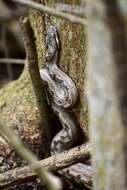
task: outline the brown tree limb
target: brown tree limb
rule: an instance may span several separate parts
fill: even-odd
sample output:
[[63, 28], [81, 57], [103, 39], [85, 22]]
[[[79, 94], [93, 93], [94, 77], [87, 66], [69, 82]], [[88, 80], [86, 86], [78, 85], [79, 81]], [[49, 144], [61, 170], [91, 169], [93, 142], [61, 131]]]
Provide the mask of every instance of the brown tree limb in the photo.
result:
[[[90, 143], [88, 143], [74, 148], [68, 151], [50, 157], [43, 160], [39, 161], [39, 164], [44, 168], [49, 169], [53, 171], [64, 168], [73, 164], [75, 164], [85, 159], [90, 155], [91, 151], [91, 147]], [[27, 181], [33, 178], [37, 177], [37, 175], [33, 172], [29, 166], [24, 166], [26, 167], [19, 167], [1, 174], [0, 175], [0, 187], [11, 185], [11, 184], [23, 181]], [[86, 178], [87, 183], [91, 181], [91, 175], [89, 176], [87, 171]]]

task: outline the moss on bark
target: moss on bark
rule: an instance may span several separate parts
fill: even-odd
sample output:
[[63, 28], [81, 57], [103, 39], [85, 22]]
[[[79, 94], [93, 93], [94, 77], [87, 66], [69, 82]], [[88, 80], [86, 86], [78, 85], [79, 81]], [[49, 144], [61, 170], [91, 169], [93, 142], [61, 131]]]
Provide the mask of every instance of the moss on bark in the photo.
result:
[[[74, 81], [76, 85], [78, 90], [79, 96], [77, 104], [73, 109], [73, 111], [76, 117], [80, 127], [83, 129], [84, 134], [88, 134], [87, 133], [88, 110], [86, 96], [86, 92], [84, 88], [86, 81], [85, 73], [86, 71], [87, 49], [87, 42], [86, 33], [84, 33], [84, 27], [78, 24], [73, 24], [67, 21], [50, 16], [44, 15], [37, 11], [29, 8], [29, 16], [30, 22], [34, 32], [35, 39], [37, 51], [37, 55], [39, 67], [44, 67], [45, 42], [45, 38], [46, 30], [49, 25], [53, 24], [57, 25], [59, 33], [61, 44], [61, 49], [60, 56], [59, 67], [71, 77]], [[41, 107], [41, 112], [40, 109], [39, 103], [37, 100], [35, 90], [30, 75], [29, 71], [27, 65], [19, 79], [10, 83], [2, 89], [0, 91], [0, 120], [6, 125], [12, 128], [16, 134], [18, 134], [25, 144], [39, 157], [47, 157], [49, 149], [42, 156], [44, 145], [42, 144], [45, 133], [46, 126], [49, 127], [49, 123], [48, 119], [49, 113], [47, 110], [47, 105], [45, 104], [45, 100], [44, 91], [41, 92], [40, 95], [42, 94], [42, 101], [39, 99]], [[2, 167], [0, 167], [1, 172], [20, 165], [24, 165], [24, 162], [20, 160], [9, 145], [0, 137], [0, 148], [1, 158]], [[40, 2], [49, 6], [55, 7], [57, 3], [61, 3], [60, 1], [42, 0], [41, 1], [37, 0], [37, 2]], [[62, 1], [62, 3], [67, 3], [71, 5], [81, 5], [80, 0], [73, 0], [71, 1]], [[39, 88], [43, 88], [39, 81], [35, 86], [39, 85], [38, 89]], [[34, 73], [33, 75], [33, 79], [36, 84], [36, 72], [35, 74], [35, 81], [34, 78]]]
[[[83, 29], [85, 28], [79, 24], [73, 24], [67, 21], [61, 19], [55, 18], [57, 17], [47, 15], [43, 16], [35, 10], [31, 9], [29, 13], [29, 15], [32, 25], [36, 38], [37, 49], [38, 55], [38, 59], [40, 67], [44, 67], [44, 61], [45, 45], [45, 37], [46, 31], [49, 25], [56, 25], [58, 28], [59, 35], [61, 44], [61, 50], [60, 54], [59, 67], [73, 79], [76, 85], [78, 90], [79, 96], [77, 104], [73, 109], [73, 111], [75, 114], [80, 126], [83, 130], [85, 134], [87, 134], [88, 116], [88, 109], [86, 96], [86, 92], [84, 89], [84, 87], [86, 83], [86, 72], [87, 50], [87, 28]], [[79, 5], [83, 6], [82, 2], [79, 0], [66, 1], [66, 0], [62, 1], [62, 3], [58, 0], [50, 1], [52, 0], [47, 0], [45, 1], [41, 1], [42, 3], [55, 8], [59, 4], [65, 3], [66, 4], [75, 6]]]

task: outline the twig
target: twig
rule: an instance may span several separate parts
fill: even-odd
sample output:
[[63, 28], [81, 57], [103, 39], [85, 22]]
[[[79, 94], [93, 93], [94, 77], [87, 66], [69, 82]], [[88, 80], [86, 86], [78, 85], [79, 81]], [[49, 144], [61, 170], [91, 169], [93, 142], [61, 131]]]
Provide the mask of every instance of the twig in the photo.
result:
[[12, 1], [17, 2], [21, 4], [35, 9], [40, 11], [44, 13], [44, 12], [50, 15], [56, 16], [56, 17], [60, 18], [65, 19], [73, 23], [77, 23], [79, 24], [86, 25], [87, 23], [86, 19], [73, 15], [69, 13], [65, 13], [61, 11], [59, 11], [55, 9], [41, 4], [28, 0], [14, 0]]
[[0, 58], [0, 63], [4, 63], [15, 64], [25, 64], [25, 59], [21, 59], [7, 58]]
[[[82, 160], [86, 159], [90, 154], [91, 152], [91, 146], [88, 142], [88, 144], [84, 144], [78, 147], [72, 149], [68, 151], [58, 154], [45, 159], [38, 162], [41, 166], [43, 168], [49, 169], [53, 171], [64, 168], [73, 164], [75, 164]], [[33, 173], [29, 166], [24, 166], [26, 167], [22, 167], [11, 170], [6, 172], [2, 174], [0, 174], [0, 187], [6, 186], [16, 182], [16, 183], [19, 182], [29, 180], [34, 177], [35, 179], [36, 175], [34, 172]], [[86, 175], [86, 179], [87, 181], [91, 181], [91, 176]]]
[[[26, 148], [25, 147], [22, 143], [18, 136], [16, 136], [12, 130], [8, 127], [2, 126], [4, 125], [0, 123], [0, 132], [2, 136], [6, 136], [9, 142], [9, 143], [23, 159], [27, 161], [32, 169], [38, 176], [41, 180], [42, 181], [45, 183], [48, 188], [48, 189], [53, 190], [60, 190], [61, 188], [61, 184], [58, 178], [54, 176], [50, 173], [45, 170], [40, 164], [35, 156], [35, 155]], [[0, 178], [0, 181], [2, 181], [2, 175]], [[20, 174], [19, 171], [18, 169], [18, 174]], [[13, 174], [13, 172], [11, 177], [12, 179]], [[5, 182], [4, 180], [3, 183]]]

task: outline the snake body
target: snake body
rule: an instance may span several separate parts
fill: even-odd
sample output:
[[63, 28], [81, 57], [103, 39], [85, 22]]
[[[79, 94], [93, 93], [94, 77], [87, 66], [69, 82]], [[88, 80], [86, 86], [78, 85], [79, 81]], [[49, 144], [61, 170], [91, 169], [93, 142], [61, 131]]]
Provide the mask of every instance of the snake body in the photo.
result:
[[78, 134], [78, 130], [76, 124], [75, 119], [73, 115], [69, 110], [70, 107], [74, 106], [77, 100], [78, 95], [76, 86], [75, 85], [71, 78], [61, 70], [57, 67], [59, 48], [59, 41], [57, 32], [56, 27], [52, 26], [50, 26], [47, 32], [46, 40], [47, 52], [45, 57], [46, 61], [46, 68], [40, 70], [40, 74], [42, 79], [47, 85], [47, 92], [49, 101], [54, 112], [58, 117], [62, 125], [63, 129], [58, 133], [56, 135], [53, 139], [51, 145], [51, 154], [63, 152], [64, 151], [70, 149], [77, 139]]
[[57, 32], [56, 27], [52, 26], [50, 26], [47, 32], [46, 41], [46, 45], [48, 50], [45, 57], [47, 63], [45, 69], [40, 70], [40, 73], [42, 78], [48, 85], [48, 91], [53, 102], [57, 104], [59, 106], [66, 108], [73, 106], [76, 103], [77, 99], [77, 91], [76, 87], [74, 83], [69, 76], [64, 73], [63, 71], [58, 68], [57, 64], [58, 60], [59, 46], [59, 41]]
[[[40, 75], [43, 81], [45, 82], [46, 86], [47, 99], [53, 110], [55, 114], [56, 114], [62, 125], [62, 130], [56, 134], [51, 143], [51, 155], [59, 153], [69, 149], [73, 147], [73, 144], [77, 141], [78, 133], [78, 127], [76, 123], [75, 118], [73, 114], [69, 109], [76, 104], [76, 103], [78, 96], [77, 89], [74, 82], [73, 81], [70, 77], [61, 70], [59, 69], [57, 64], [58, 62], [59, 44], [59, 40], [57, 30], [55, 26], [50, 26], [47, 32], [46, 39], [47, 52], [45, 57], [46, 61], [46, 67], [40, 70]], [[64, 173], [67, 176], [73, 176], [78, 182], [82, 182], [85, 177], [86, 173], [84, 175], [83, 170], [87, 170], [85, 165], [80, 163], [67, 168], [60, 170], [59, 173], [62, 174]]]

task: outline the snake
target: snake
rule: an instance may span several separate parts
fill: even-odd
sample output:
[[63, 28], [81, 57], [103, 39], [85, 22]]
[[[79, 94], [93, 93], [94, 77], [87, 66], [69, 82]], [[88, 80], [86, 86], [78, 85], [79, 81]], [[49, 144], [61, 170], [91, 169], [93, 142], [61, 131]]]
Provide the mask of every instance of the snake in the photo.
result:
[[[50, 150], [51, 155], [57, 154], [70, 149], [76, 142], [78, 138], [79, 132], [78, 126], [73, 112], [72, 113], [71, 108], [75, 106], [78, 98], [78, 95], [77, 88], [73, 80], [65, 73], [58, 67], [60, 45], [58, 33], [56, 26], [50, 25], [50, 26], [47, 31], [46, 38], [46, 44], [47, 52], [45, 56], [45, 61], [46, 63], [45, 68], [40, 69], [40, 75], [45, 85], [45, 88], [47, 100], [48, 103], [51, 107], [53, 111], [57, 116], [60, 122], [61, 122], [62, 128], [55, 136], [52, 140]], [[86, 165], [85, 167], [83, 163], [78, 163], [67, 168], [60, 170], [59, 171], [60, 174], [65, 174], [71, 178], [73, 176], [78, 182], [81, 181], [82, 183], [84, 176], [85, 178], [86, 172], [84, 175], [83, 170], [85, 169], [86, 171]], [[87, 169], [89, 170], [89, 166]]]

